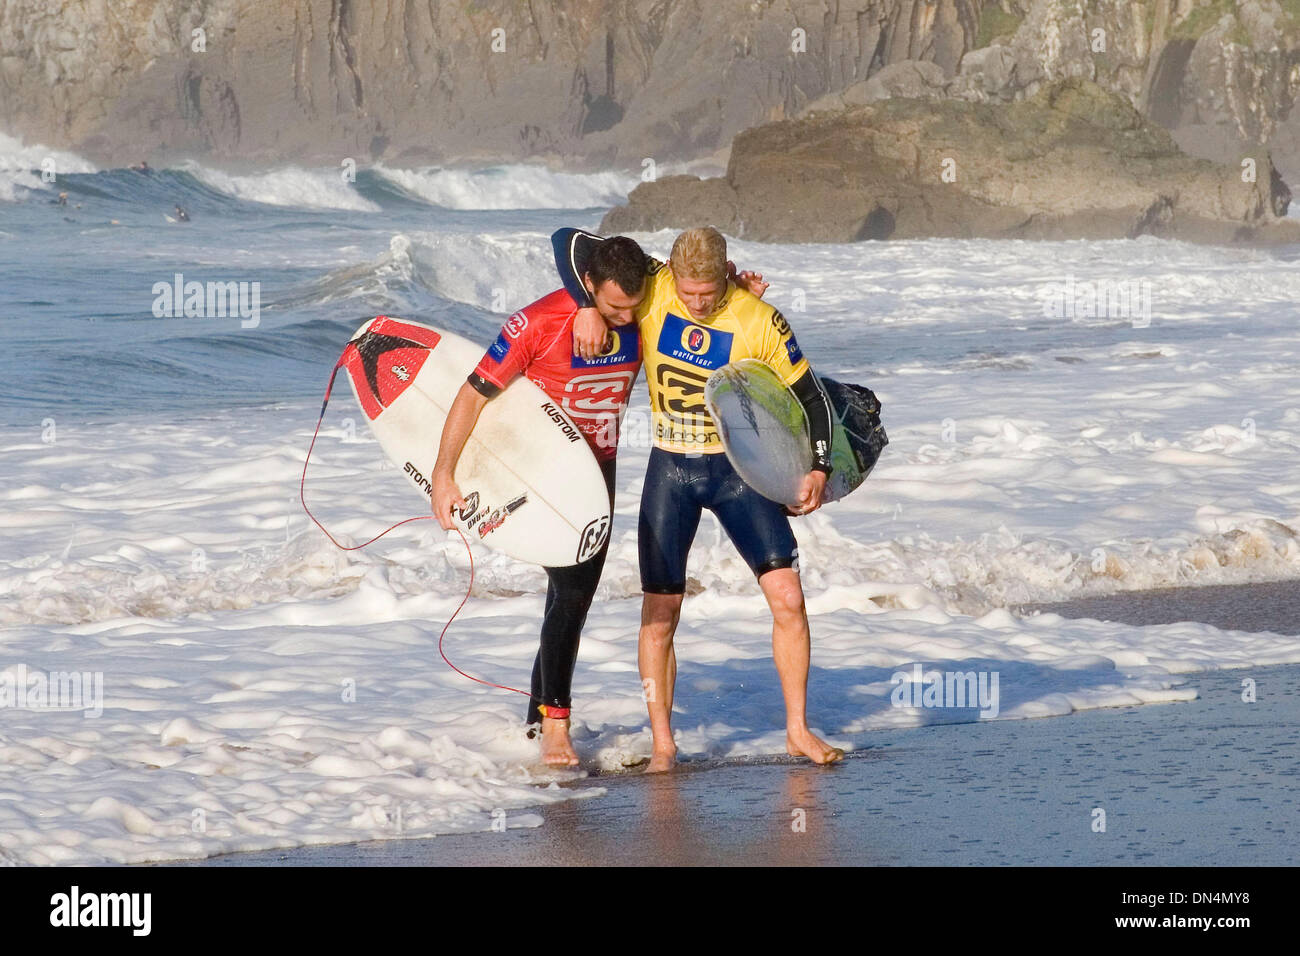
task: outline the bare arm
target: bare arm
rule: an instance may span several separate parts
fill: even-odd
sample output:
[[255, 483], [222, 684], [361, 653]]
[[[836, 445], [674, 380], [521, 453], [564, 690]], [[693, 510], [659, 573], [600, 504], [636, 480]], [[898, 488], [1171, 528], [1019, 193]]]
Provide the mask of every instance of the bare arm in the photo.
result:
[[450, 513], [453, 506], [463, 508], [465, 503], [453, 477], [455, 468], [465, 444], [476, 423], [479, 416], [489, 399], [467, 382], [461, 386], [450, 410], [442, 432], [439, 450], [431, 479], [433, 489], [431, 499], [433, 512], [443, 529], [450, 530], [455, 526]]

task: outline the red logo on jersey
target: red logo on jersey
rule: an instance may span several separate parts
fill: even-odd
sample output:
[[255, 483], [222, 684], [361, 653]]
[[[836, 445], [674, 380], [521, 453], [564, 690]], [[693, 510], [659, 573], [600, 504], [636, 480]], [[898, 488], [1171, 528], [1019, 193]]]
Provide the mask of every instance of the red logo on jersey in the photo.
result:
[[562, 404], [565, 411], [574, 419], [598, 419], [620, 414], [626, 402], [627, 394], [636, 375], [636, 371], [616, 371], [576, 377], [567, 383]]
[[507, 334], [513, 339], [518, 339], [528, 324], [528, 317], [521, 311], [510, 316], [504, 327]]

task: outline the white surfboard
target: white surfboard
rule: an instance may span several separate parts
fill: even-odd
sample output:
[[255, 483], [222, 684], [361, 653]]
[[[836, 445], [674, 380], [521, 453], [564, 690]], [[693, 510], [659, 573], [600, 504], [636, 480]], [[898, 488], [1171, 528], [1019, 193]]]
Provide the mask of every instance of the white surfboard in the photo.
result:
[[[705, 386], [705, 402], [719, 430], [728, 459], [747, 484], [771, 500], [791, 506], [798, 502], [798, 491], [813, 462], [806, 417], [799, 400], [768, 365], [756, 359], [741, 359], [714, 371]], [[835, 413], [831, 453], [832, 472], [823, 495], [824, 503], [838, 500], [857, 488], [870, 472], [888, 440], [878, 418], [874, 396], [859, 387], [821, 379]]]
[[[608, 536], [611, 518], [606, 487], [599, 465], [580, 431], [560, 408], [532, 382], [520, 376], [486, 405], [466, 443], [454, 474], [468, 507], [460, 514], [452, 512], [467, 537], [523, 561], [551, 567], [574, 565], [596, 554]], [[354, 394], [382, 448], [427, 505], [432, 488], [430, 478], [446, 416], [457, 393], [486, 350], [452, 333], [402, 319], [380, 316], [362, 325], [346, 347], [343, 360]]]

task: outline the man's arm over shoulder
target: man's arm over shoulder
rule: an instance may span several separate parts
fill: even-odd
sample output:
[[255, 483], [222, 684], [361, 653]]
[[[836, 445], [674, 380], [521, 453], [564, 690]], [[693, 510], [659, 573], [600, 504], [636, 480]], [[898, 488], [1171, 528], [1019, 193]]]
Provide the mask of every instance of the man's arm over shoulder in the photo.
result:
[[[594, 307], [594, 302], [586, 289], [583, 279], [587, 272], [591, 254], [606, 237], [571, 227], [563, 227], [551, 235], [556, 267], [564, 287], [574, 299], [580, 309]], [[646, 274], [652, 280], [662, 272], [666, 274], [665, 263], [646, 255]]]
[[604, 237], [575, 228], [563, 227], [551, 235], [556, 267], [564, 287], [580, 308], [594, 307], [594, 303], [583, 282], [583, 276], [587, 273], [590, 256], [598, 244], [604, 241]]

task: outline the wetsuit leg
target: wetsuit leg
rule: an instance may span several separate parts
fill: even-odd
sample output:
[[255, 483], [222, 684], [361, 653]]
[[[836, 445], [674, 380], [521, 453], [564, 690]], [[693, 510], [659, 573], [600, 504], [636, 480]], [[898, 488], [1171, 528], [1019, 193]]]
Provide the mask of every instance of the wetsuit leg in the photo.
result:
[[699, 494], [705, 483], [702, 469], [704, 456], [693, 458], [656, 448], [651, 451], [642, 494], [638, 533], [638, 548], [642, 591], [654, 594], [685, 594], [687, 557], [699, 524], [702, 509]]
[[709, 455], [711, 497], [706, 503], [756, 577], [774, 569], [797, 567], [797, 544], [783, 506], [760, 495], [744, 482], [724, 454]]
[[[545, 568], [548, 578], [548, 589], [541, 632], [540, 645], [532, 673], [531, 695], [526, 715], [526, 723], [540, 723], [539, 704], [567, 708], [571, 706], [571, 686], [582, 629], [604, 566], [609, 545], [609, 536], [598, 554], [574, 567]], [[611, 460], [601, 465], [610, 498], [611, 512], [613, 506], [615, 462]]]

